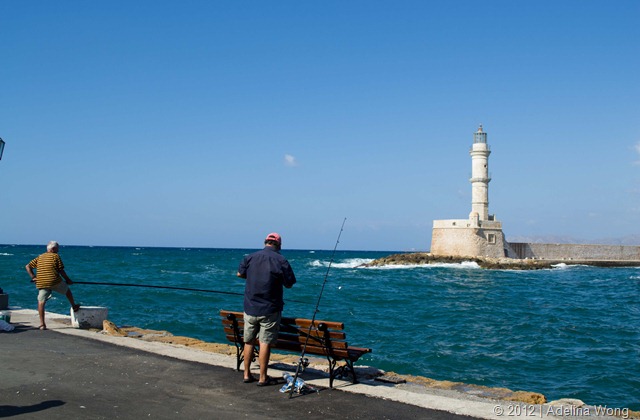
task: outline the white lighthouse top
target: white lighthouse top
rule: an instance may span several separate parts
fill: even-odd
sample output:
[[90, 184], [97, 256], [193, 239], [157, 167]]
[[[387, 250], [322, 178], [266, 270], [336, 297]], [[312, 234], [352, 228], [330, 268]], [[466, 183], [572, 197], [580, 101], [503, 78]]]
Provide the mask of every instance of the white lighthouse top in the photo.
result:
[[487, 143], [487, 133], [484, 132], [481, 124], [478, 129], [474, 134], [474, 143]]

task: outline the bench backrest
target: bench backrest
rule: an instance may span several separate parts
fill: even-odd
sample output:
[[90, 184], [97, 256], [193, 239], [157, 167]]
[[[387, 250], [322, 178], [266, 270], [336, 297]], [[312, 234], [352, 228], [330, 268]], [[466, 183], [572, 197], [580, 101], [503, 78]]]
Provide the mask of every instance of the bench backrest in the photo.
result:
[[[348, 347], [343, 323], [330, 321], [316, 320], [312, 323], [310, 319], [282, 317], [278, 339], [275, 348], [293, 351], [300, 351], [307, 340], [306, 352], [319, 355], [329, 355], [340, 358], [349, 358]], [[221, 309], [220, 313], [226, 337], [229, 341], [238, 343], [243, 342], [243, 333], [244, 325], [243, 312], [225, 311]]]

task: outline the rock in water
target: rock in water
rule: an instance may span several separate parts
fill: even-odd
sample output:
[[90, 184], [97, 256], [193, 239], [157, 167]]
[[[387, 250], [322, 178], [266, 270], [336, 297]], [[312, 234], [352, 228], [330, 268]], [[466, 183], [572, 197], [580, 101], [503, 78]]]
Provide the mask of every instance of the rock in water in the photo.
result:
[[119, 328], [112, 322], [108, 320], [104, 320], [103, 323], [103, 333], [108, 334], [114, 336], [127, 336], [127, 333], [126, 333]]

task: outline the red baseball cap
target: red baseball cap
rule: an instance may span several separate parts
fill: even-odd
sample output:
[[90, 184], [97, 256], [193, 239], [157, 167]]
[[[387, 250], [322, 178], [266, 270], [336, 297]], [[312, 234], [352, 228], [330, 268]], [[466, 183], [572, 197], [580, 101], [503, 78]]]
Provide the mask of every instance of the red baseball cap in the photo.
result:
[[280, 246], [282, 242], [281, 237], [278, 233], [271, 233], [266, 237], [265, 241], [276, 241]]

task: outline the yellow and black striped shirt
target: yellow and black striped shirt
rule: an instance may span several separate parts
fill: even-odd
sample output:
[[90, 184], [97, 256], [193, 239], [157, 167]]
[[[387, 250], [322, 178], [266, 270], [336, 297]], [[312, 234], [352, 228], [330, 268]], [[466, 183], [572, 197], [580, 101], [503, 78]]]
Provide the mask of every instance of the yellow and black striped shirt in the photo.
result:
[[36, 286], [38, 289], [51, 288], [60, 283], [62, 280], [59, 274], [59, 271], [64, 269], [63, 263], [60, 257], [57, 253], [48, 252], [40, 255], [31, 261], [29, 262], [29, 266], [36, 269]]

